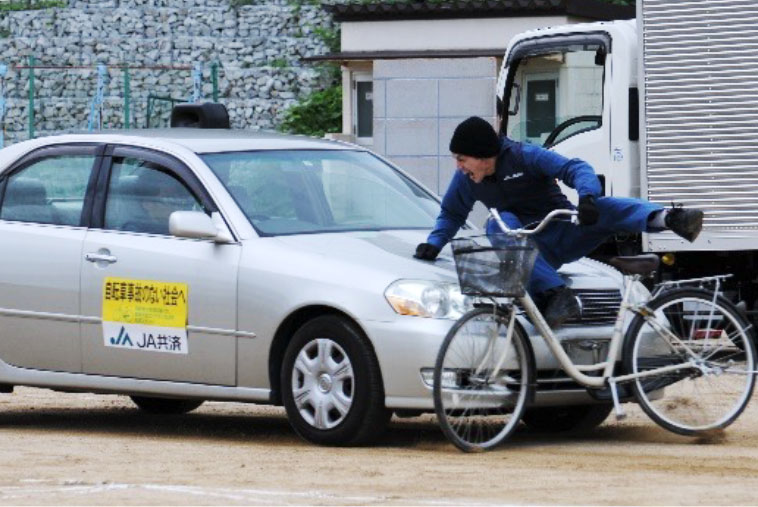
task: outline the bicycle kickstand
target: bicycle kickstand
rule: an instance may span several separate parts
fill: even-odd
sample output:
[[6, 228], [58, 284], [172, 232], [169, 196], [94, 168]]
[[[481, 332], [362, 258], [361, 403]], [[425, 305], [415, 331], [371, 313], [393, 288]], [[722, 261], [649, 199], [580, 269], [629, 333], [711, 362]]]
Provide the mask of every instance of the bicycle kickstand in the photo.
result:
[[619, 401], [617, 382], [611, 377], [608, 381], [611, 392], [615, 412], [616, 420], [621, 420], [625, 419], [627, 415]]

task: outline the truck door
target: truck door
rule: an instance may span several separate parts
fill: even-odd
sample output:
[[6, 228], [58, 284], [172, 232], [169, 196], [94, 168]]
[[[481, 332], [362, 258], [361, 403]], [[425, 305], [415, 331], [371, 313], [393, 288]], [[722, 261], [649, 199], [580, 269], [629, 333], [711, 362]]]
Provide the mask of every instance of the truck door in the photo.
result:
[[[543, 37], [523, 40], [511, 47], [504, 63], [504, 89], [499, 90], [505, 106], [502, 112], [501, 132], [515, 140], [552, 149], [570, 158], [581, 158], [592, 164], [603, 182], [610, 155], [609, 130], [602, 127], [609, 122], [610, 114], [604, 96], [607, 74], [607, 58], [610, 42], [609, 36], [595, 33], [572, 36]], [[576, 199], [572, 189], [566, 194]]]

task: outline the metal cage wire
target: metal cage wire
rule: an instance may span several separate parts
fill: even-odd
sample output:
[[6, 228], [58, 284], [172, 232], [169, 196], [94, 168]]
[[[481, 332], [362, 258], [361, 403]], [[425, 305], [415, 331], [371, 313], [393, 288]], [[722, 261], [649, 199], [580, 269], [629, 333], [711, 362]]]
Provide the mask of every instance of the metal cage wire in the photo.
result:
[[503, 234], [493, 234], [486, 236], [476, 236], [453, 239], [451, 245], [462, 293], [471, 296], [508, 297], [519, 297], [525, 294], [528, 283], [538, 252], [534, 242], [525, 236], [515, 236]]

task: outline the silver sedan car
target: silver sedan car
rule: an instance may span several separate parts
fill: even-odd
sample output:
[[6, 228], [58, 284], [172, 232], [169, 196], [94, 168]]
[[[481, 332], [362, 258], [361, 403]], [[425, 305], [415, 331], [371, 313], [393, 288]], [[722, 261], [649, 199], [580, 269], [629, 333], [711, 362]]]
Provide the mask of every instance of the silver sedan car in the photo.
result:
[[[452, 324], [472, 303], [460, 293], [448, 250], [435, 263], [413, 259], [414, 248], [427, 236], [439, 209], [439, 199], [406, 174], [369, 152], [353, 145], [291, 136], [189, 128], [57, 136], [22, 142], [0, 152], [0, 391], [9, 392], [20, 384], [64, 391], [126, 394], [143, 410], [156, 413], [185, 413], [209, 399], [284, 405], [293, 428], [309, 442], [343, 445], [366, 443], [380, 435], [391, 414], [412, 415], [432, 410], [431, 377], [438, 346]], [[584, 318], [564, 327], [559, 336], [575, 358], [598, 356], [610, 334], [611, 324], [620, 299], [618, 273], [599, 263], [587, 261], [572, 264], [563, 272], [584, 306]], [[600, 423], [611, 406], [566, 381], [544, 347], [534, 344], [541, 377], [528, 424], [554, 428]]]

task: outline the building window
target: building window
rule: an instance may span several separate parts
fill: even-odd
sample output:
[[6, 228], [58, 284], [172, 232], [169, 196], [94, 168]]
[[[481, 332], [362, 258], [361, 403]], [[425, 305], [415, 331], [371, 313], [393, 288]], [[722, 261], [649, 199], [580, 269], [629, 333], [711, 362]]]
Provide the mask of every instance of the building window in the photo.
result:
[[367, 73], [355, 73], [353, 76], [353, 132], [356, 137], [357, 142], [371, 144], [373, 136], [373, 83], [371, 74]]

